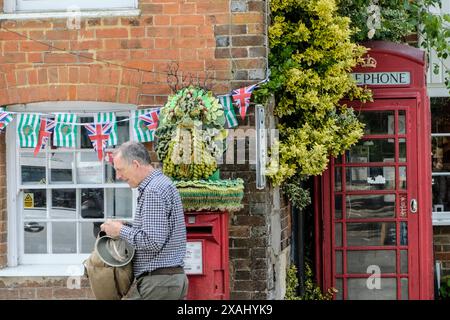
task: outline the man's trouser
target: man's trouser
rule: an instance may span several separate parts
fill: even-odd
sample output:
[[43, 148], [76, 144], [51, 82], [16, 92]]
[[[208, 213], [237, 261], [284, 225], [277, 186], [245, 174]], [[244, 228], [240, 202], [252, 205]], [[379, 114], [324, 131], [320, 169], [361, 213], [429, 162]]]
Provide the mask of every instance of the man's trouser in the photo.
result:
[[188, 287], [188, 279], [182, 267], [171, 267], [169, 268], [163, 268], [157, 269], [151, 272], [145, 272], [137, 277], [135, 285], [133, 287], [128, 299], [135, 300], [180, 300], [186, 298]]

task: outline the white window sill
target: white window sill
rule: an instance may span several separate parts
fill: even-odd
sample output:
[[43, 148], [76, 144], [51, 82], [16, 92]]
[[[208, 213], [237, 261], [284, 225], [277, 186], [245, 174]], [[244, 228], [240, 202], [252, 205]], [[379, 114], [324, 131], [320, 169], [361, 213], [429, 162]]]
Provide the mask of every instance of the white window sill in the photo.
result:
[[[63, 11], [65, 12], [47, 12], [13, 13], [0, 14], [0, 20], [14, 20], [47, 19], [70, 18], [75, 17], [74, 12]], [[140, 16], [140, 9], [132, 9], [130, 10], [115, 10], [93, 11], [85, 11], [77, 12], [77, 17], [78, 15], [82, 18], [91, 18], [114, 17], [123, 17]]]
[[58, 277], [83, 276], [84, 272], [84, 266], [81, 264], [73, 264], [69, 265], [22, 265], [15, 267], [7, 267], [3, 269], [0, 269], [0, 277]]

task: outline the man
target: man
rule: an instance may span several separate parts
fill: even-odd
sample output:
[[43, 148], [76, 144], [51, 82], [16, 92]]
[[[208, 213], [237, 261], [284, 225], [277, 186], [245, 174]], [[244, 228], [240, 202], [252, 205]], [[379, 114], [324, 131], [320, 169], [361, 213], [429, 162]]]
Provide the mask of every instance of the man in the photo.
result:
[[119, 237], [127, 241], [136, 249], [133, 261], [133, 271], [136, 278], [136, 290], [130, 294], [129, 299], [184, 299], [187, 293], [188, 279], [183, 269], [186, 250], [186, 230], [181, 199], [177, 189], [168, 177], [151, 165], [149, 155], [146, 149], [141, 143], [127, 142], [116, 149], [112, 157], [117, 178], [127, 182], [131, 188], [138, 188], [139, 193], [136, 210], [135, 219], [132, 226], [119, 221], [107, 220], [100, 228], [112, 237]]

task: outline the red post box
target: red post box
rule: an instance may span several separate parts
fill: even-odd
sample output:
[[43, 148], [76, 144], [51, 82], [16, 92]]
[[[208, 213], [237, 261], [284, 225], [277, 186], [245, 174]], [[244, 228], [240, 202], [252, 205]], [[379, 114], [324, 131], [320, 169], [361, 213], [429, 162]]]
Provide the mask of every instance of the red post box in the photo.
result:
[[185, 218], [187, 233], [187, 252], [185, 260], [185, 270], [188, 276], [189, 284], [187, 300], [218, 300], [229, 299], [229, 287], [228, 222], [228, 212], [213, 211], [215, 212], [185, 212]]

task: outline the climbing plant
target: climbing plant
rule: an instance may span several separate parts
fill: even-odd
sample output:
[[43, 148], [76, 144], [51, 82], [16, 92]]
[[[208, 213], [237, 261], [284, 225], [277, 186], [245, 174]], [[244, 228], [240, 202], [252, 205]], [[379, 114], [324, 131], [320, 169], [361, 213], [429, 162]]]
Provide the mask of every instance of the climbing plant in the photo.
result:
[[[338, 11], [341, 15], [350, 17], [351, 21], [351, 26], [359, 30], [352, 35], [352, 39], [356, 41], [364, 41], [370, 38], [374, 40], [388, 40], [396, 42], [408, 42], [422, 47], [427, 50], [434, 49], [438, 58], [443, 61], [450, 55], [450, 14], [436, 14], [441, 8], [442, 4], [442, 0], [422, 0], [418, 1], [404, 0], [340, 0]], [[443, 74], [446, 74], [446, 84], [450, 91], [450, 82], [448, 81], [450, 77], [450, 66], [444, 66]], [[435, 73], [439, 73], [439, 65], [435, 62], [432, 66]], [[416, 41], [410, 41], [411, 35], [417, 35]], [[376, 26], [371, 34], [370, 30], [370, 26]], [[375, 19], [375, 12], [378, 17]]]
[[339, 102], [344, 98], [366, 101], [372, 97], [369, 91], [356, 85], [349, 75], [352, 68], [356, 66], [367, 49], [351, 41], [354, 31], [350, 26], [350, 19], [338, 14], [336, 0], [271, 0], [270, 5], [272, 22], [269, 28], [269, 38], [270, 46], [269, 63], [271, 71], [270, 81], [261, 87], [256, 93], [256, 99], [261, 102], [273, 95], [276, 101], [275, 114], [279, 119], [279, 160], [269, 163], [268, 174], [276, 185], [282, 184], [290, 199], [297, 201], [296, 205], [300, 208], [308, 203], [309, 198], [302, 189], [300, 181], [308, 176], [321, 174], [327, 167], [330, 155], [335, 156], [341, 154], [358, 140], [363, 134], [363, 126], [357, 119], [352, 109]]

